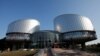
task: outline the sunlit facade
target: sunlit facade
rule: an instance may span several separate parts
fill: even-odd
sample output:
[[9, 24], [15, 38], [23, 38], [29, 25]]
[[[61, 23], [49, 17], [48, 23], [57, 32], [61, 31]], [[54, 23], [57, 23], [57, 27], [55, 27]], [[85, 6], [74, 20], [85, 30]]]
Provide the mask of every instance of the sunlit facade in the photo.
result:
[[4, 46], [0, 46], [1, 47], [3, 47], [0, 49], [5, 48], [3, 49], [9, 48], [13, 50], [13, 49], [28, 48], [43, 48], [47, 47], [46, 48], [50, 47], [54, 48], [55, 47], [61, 47], [68, 48], [72, 47], [73, 48], [78, 45], [81, 45], [82, 48], [85, 48], [85, 42], [91, 41], [96, 39], [96, 32], [90, 19], [84, 16], [82, 16], [75, 14], [65, 14], [57, 16], [54, 20], [54, 30], [40, 30], [40, 22], [38, 20], [34, 19], [25, 19], [17, 20], [9, 24], [8, 27], [7, 31], [6, 36], [3, 40], [3, 44], [2, 45]]
[[35, 33], [33, 32], [39, 31], [40, 26], [39, 28], [40, 25], [39, 21], [38, 21], [34, 19], [20, 19], [22, 20], [17, 20], [13, 22], [8, 25], [8, 29], [6, 35], [6, 41], [9, 48], [14, 49], [27, 48], [29, 47], [31, 42], [30, 39], [30, 34]]
[[90, 20], [90, 19], [84, 16], [82, 16], [75, 14], [64, 14], [62, 15], [61, 15], [57, 17], [56, 17], [54, 21], [55, 31], [57, 31], [61, 33], [61, 37], [59, 38], [62, 43], [60, 44], [62, 44], [65, 43], [63, 44], [69, 43], [67, 44], [78, 43], [84, 43], [88, 41], [95, 40], [96, 38], [96, 33], [91, 21]]
[[22, 20], [17, 20], [9, 24], [8, 29], [6, 35], [7, 35], [6, 39], [9, 40], [29, 40], [29, 38], [30, 40], [29, 35], [37, 31], [39, 31], [39, 26], [40, 24], [37, 20], [33, 19], [20, 19]]

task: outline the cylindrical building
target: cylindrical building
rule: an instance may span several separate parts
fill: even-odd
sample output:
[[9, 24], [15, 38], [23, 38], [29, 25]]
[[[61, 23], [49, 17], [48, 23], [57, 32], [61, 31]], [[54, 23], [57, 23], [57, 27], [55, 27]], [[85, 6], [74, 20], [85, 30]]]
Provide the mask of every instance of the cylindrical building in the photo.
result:
[[92, 23], [89, 18], [82, 16], [74, 14], [65, 14], [61, 15], [55, 18], [54, 22], [55, 26], [55, 30], [63, 33], [65, 32], [76, 31], [82, 31], [80, 30], [84, 31], [82, 30], [87, 31], [85, 30], [90, 31], [95, 31], [93, 26]]
[[8, 43], [10, 48], [12, 49], [16, 49], [28, 47], [31, 41], [30, 40], [30, 34], [35, 33], [33, 32], [39, 31], [39, 27], [40, 25], [39, 21], [38, 21], [34, 19], [20, 19], [22, 20], [17, 20], [9, 24], [8, 29], [6, 35], [6, 39], [8, 42], [6, 43]]
[[57, 16], [54, 21], [55, 30], [61, 33], [62, 34], [62, 38], [61, 36], [60, 39], [63, 43], [64, 41], [68, 43], [69, 41], [69, 43], [74, 42], [75, 44], [75, 42], [79, 43], [88, 41], [96, 39], [96, 33], [91, 21], [90, 20], [90, 19], [84, 16], [82, 16], [75, 14], [62, 14], [64, 15]]
[[17, 20], [9, 24], [8, 29], [6, 35], [7, 35], [6, 39], [11, 40], [29, 40], [30, 39], [29, 36], [31, 34], [34, 32], [38, 31], [39, 30], [39, 26], [40, 24], [37, 20], [33, 19], [20, 19], [22, 20]]

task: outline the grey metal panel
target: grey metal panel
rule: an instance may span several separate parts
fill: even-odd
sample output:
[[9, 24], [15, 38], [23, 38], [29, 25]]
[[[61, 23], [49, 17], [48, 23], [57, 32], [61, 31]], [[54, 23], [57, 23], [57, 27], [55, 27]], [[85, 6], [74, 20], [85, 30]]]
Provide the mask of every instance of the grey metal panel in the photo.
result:
[[55, 18], [54, 24], [55, 26], [55, 30], [61, 32], [67, 32], [81, 30], [85, 30], [94, 31], [94, 27], [93, 27], [92, 23], [89, 18], [82, 16], [74, 14], [64, 14], [62, 15], [61, 15]]
[[7, 33], [17, 32], [22, 33], [32, 33], [39, 30], [39, 26], [40, 24], [37, 20], [33, 19], [23, 19], [15, 21], [10, 24], [9, 24], [8, 28]]

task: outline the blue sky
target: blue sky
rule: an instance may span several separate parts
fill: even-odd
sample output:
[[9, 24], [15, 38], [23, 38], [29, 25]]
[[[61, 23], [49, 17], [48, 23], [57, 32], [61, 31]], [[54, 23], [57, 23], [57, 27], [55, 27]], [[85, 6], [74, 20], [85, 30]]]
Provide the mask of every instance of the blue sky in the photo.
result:
[[39, 20], [41, 24], [41, 30], [53, 30], [54, 28], [53, 21], [56, 16], [63, 14], [78, 14], [80, 15], [89, 17], [93, 23], [94, 26], [97, 33], [97, 35], [98, 39], [94, 41], [90, 42], [90, 43], [94, 44], [92, 43], [98, 43], [98, 42], [100, 43], [99, 39], [100, 40], [99, 36], [100, 38], [100, 29], [99, 31], [100, 27], [99, 25], [100, 23], [100, 0], [0, 0], [0, 38], [6, 37], [5, 36], [7, 30], [8, 24], [16, 20], [21, 19], [31, 18]]

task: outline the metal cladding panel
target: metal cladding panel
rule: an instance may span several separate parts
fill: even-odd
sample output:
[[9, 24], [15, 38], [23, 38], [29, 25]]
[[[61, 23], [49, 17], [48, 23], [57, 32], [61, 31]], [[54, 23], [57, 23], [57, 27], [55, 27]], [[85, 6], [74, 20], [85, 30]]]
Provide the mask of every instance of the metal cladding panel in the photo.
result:
[[39, 30], [39, 26], [40, 24], [37, 20], [33, 19], [21, 19], [23, 20], [18, 20], [13, 22], [10, 24], [9, 24], [8, 28], [7, 33], [19, 32], [20, 33], [32, 33]]
[[55, 18], [54, 25], [55, 23], [55, 30], [59, 32], [63, 32], [61, 33], [65, 32], [76, 31], [81, 30], [85, 30], [94, 31], [94, 28], [91, 21], [86, 17], [74, 14], [65, 14], [61, 15]]

